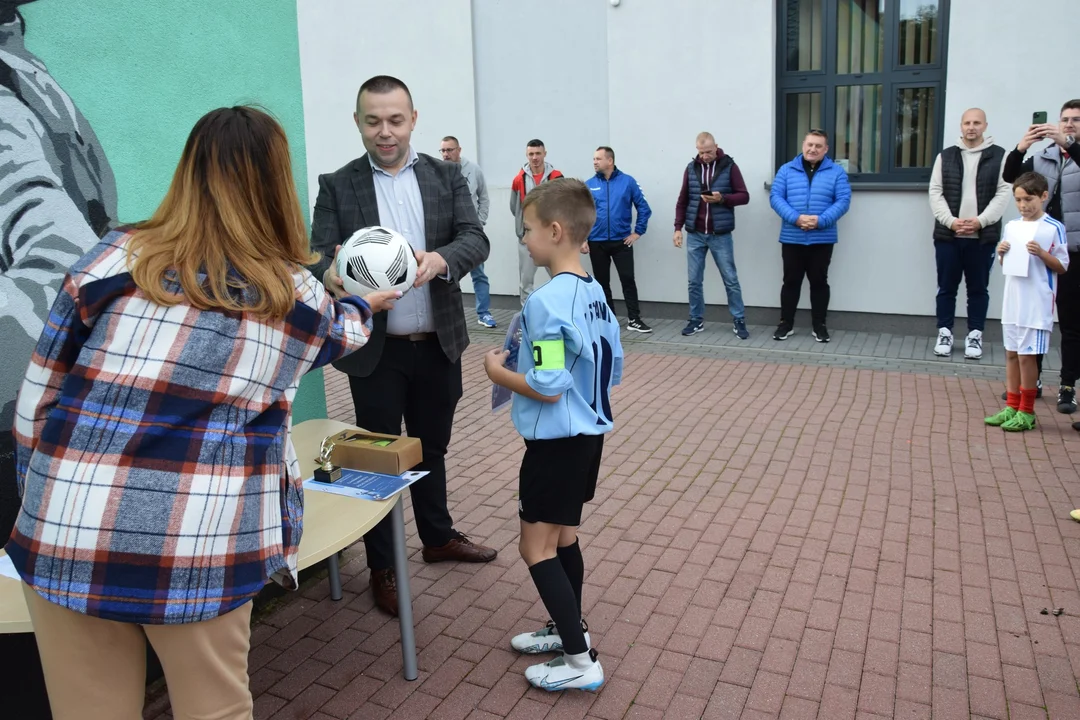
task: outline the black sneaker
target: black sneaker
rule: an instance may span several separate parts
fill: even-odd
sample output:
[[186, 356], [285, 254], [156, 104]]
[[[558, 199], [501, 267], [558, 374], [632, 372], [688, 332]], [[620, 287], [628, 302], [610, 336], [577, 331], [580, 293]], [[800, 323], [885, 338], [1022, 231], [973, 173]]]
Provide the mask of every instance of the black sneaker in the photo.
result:
[[626, 327], [630, 330], [641, 333], [651, 333], [652, 329], [640, 319], [630, 319]]
[[1057, 409], [1059, 413], [1066, 414], [1071, 414], [1077, 411], [1076, 393], [1074, 387], [1063, 386], [1059, 390], [1057, 402]]
[[828, 343], [830, 340], [830, 335], [825, 325], [819, 325], [813, 329], [813, 336], [818, 343]]
[[749, 338], [749, 333], [744, 319], [740, 318], [733, 321], [733, 331], [739, 338], [744, 340]]
[[792, 323], [781, 322], [777, 327], [777, 328], [773, 335], [773, 339], [779, 341], [787, 340], [794, 332]]
[[694, 334], [703, 332], [704, 328], [704, 323], [691, 320], [681, 332], [682, 336], [690, 336]]
[[[1036, 387], [1037, 391], [1036, 395], [1037, 399], [1041, 399], [1043, 395], [1043, 386], [1041, 380], [1042, 379], [1038, 379]], [[1007, 401], [1007, 391], [1002, 393], [1001, 398], [1003, 401]], [[1076, 429], [1080, 430], [1080, 428]]]

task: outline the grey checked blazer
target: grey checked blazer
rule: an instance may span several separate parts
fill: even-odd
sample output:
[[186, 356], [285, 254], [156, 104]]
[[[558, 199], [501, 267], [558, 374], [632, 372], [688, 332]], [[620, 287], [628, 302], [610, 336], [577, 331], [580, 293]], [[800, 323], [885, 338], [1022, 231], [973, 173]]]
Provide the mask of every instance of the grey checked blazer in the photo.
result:
[[[451, 362], [457, 361], [469, 343], [459, 281], [487, 259], [491, 247], [473, 205], [467, 182], [456, 163], [446, 163], [425, 154], [420, 154], [415, 169], [423, 205], [427, 250], [438, 252], [446, 261], [449, 269], [450, 283], [438, 277], [430, 281], [433, 318], [441, 348]], [[380, 224], [377, 200], [369, 155], [365, 155], [334, 172], [319, 176], [319, 189], [312, 223], [311, 246], [323, 256], [311, 270], [320, 280], [332, 260], [335, 248], [359, 229]], [[350, 375], [365, 377], [373, 372], [380, 359], [384, 343], [387, 319], [385, 311], [375, 315], [372, 337], [362, 349], [334, 363], [334, 367]]]

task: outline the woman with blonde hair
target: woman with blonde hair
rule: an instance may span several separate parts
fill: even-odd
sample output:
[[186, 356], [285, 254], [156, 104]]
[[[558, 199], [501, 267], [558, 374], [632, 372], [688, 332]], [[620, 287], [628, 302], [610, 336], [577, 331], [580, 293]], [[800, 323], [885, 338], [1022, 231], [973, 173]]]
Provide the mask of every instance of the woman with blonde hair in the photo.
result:
[[147, 223], [114, 231], [71, 268], [55, 301], [20, 390], [14, 430], [22, 507], [6, 550], [23, 580], [55, 718], [141, 719], [145, 685], [145, 640], [150, 642], [162, 662], [175, 718], [249, 718], [253, 712], [247, 670], [252, 599], [270, 578], [295, 589], [297, 549], [302, 529], [302, 480], [290, 436], [292, 402], [303, 374], [360, 348], [368, 338], [372, 313], [389, 308], [399, 293], [386, 292], [335, 301], [304, 266], [314, 263], [293, 181], [286, 136], [276, 121], [259, 109], [236, 107], [210, 111], [192, 129], [165, 200]]

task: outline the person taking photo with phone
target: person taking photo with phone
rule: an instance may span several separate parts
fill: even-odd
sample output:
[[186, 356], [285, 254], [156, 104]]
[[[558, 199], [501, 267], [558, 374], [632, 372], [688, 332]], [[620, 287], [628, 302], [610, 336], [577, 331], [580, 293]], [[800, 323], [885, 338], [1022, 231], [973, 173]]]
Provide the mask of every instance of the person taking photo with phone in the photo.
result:
[[745, 310], [735, 262], [732, 233], [735, 228], [735, 207], [749, 203], [749, 193], [738, 165], [718, 147], [713, 134], [701, 131], [696, 138], [697, 154], [685, 169], [675, 211], [675, 227], [673, 242], [676, 248], [682, 248], [684, 226], [686, 231], [689, 307], [689, 320], [681, 335], [687, 336], [704, 331], [704, 303], [703, 283], [707, 254], [711, 253], [724, 283], [734, 333], [741, 339], [749, 339], [749, 333], [745, 321]]
[[[1049, 189], [1044, 213], [1066, 226], [1070, 263], [1080, 255], [1080, 146], [1075, 139], [1080, 132], [1080, 99], [1072, 99], [1063, 104], [1057, 124], [1046, 123], [1046, 112], [1035, 112], [1032, 124], [1015, 148], [1006, 158], [1002, 174], [1003, 180], [1010, 183], [1026, 172], [1035, 172], [1046, 178]], [[1061, 369], [1057, 408], [1060, 413], [1073, 414], [1077, 409], [1075, 384], [1080, 377], [1080, 270], [1075, 269], [1060, 276], [1056, 302], [1061, 339]], [[1045, 140], [1052, 142], [1025, 160], [1025, 156], [1034, 145]], [[1080, 422], [1075, 422], [1072, 427], [1080, 432]], [[1041, 374], [1042, 358], [1040, 354], [1039, 369]]]

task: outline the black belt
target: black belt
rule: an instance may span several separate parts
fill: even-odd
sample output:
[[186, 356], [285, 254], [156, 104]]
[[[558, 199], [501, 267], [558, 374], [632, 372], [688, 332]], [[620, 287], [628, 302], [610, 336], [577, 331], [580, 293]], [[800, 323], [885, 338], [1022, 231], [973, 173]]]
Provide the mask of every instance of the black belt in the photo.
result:
[[406, 335], [385, 334], [387, 338], [412, 342], [419, 342], [437, 339], [437, 333], [433, 332], [428, 332], [424, 333], [414, 333]]

